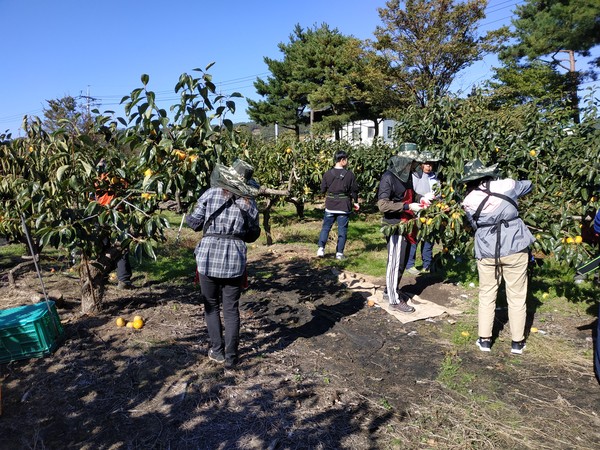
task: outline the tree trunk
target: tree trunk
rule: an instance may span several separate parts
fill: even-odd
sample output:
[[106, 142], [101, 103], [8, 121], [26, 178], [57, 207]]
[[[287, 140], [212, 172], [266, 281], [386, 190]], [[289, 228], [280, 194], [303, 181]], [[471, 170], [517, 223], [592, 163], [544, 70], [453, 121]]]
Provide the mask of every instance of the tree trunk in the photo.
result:
[[116, 265], [122, 254], [120, 249], [111, 248], [106, 250], [100, 254], [97, 260], [89, 260], [86, 255], [82, 255], [81, 265], [79, 270], [81, 295], [81, 312], [84, 314], [94, 314], [102, 310], [107, 277], [110, 272], [115, 269]]
[[98, 312], [102, 309], [102, 303], [104, 295], [105, 287], [104, 275], [92, 262], [86, 258], [82, 258], [82, 261], [79, 272], [80, 278], [81, 300], [81, 312], [84, 314], [90, 314], [92, 315]]
[[379, 135], [379, 120], [377, 119], [373, 119], [374, 127], [374, 138], [378, 137]]
[[299, 199], [294, 198], [290, 198], [289, 201], [295, 205], [297, 216], [302, 219], [304, 218], [304, 209], [305, 205], [303, 201]]
[[273, 245], [273, 239], [271, 234], [270, 221], [270, 217], [271, 211], [273, 204], [272, 198], [268, 197], [266, 201], [266, 205], [263, 211], [263, 228], [265, 232], [267, 241], [267, 245]]

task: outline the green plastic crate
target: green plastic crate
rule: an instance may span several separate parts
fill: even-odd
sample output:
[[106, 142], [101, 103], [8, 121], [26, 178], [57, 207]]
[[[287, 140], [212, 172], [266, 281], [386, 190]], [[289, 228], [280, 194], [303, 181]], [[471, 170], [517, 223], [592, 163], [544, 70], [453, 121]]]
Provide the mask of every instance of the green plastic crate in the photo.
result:
[[49, 303], [43, 302], [4, 310], [0, 310], [0, 364], [16, 360], [43, 356], [51, 353], [57, 348], [64, 333], [54, 302], [50, 301]]

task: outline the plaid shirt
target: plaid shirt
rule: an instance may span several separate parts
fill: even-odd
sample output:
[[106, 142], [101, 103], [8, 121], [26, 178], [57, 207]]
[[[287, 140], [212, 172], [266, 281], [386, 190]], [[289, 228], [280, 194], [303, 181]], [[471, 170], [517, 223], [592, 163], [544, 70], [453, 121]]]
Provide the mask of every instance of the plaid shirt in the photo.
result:
[[241, 210], [246, 211], [249, 219], [258, 225], [258, 210], [255, 200], [251, 198], [239, 197], [235, 198], [235, 202], [222, 209], [217, 215], [210, 219], [212, 215], [231, 199], [233, 194], [226, 190], [219, 188], [209, 188], [199, 199], [193, 212], [186, 219], [189, 226], [197, 232], [204, 228], [206, 221], [210, 221], [206, 229], [206, 234], [215, 234], [226, 235], [222, 238], [215, 236], [204, 236], [195, 249], [196, 260], [199, 273], [207, 276], [221, 278], [230, 278], [243, 276], [246, 266], [246, 244], [240, 239], [230, 237], [244, 234], [246, 226]]

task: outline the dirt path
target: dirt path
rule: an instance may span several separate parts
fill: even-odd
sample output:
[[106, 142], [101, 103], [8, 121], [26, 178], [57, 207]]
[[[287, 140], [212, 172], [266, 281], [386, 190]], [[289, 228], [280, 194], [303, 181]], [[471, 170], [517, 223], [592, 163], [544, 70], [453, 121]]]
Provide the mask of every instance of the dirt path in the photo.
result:
[[[456, 318], [445, 316], [404, 325], [379, 308], [368, 308], [362, 296], [341, 287], [331, 269], [322, 269], [301, 246], [279, 245], [253, 252], [249, 275], [252, 282], [242, 301], [241, 365], [231, 372], [206, 360], [207, 338], [197, 292], [190, 284], [159, 283], [128, 292], [110, 288], [106, 312], [94, 318], [77, 316], [76, 279], [56, 275], [48, 278], [49, 289], [61, 289], [67, 302], [59, 312], [65, 326], [65, 341], [51, 357], [14, 362], [1, 367], [3, 403], [1, 422], [0, 448], [93, 449], [101, 448], [248, 449], [520, 448], [543, 449], [569, 448], [592, 449], [600, 447], [600, 389], [584, 356], [591, 334], [590, 317], [553, 318], [552, 333], [529, 340], [536, 351], [512, 358], [502, 336], [491, 354], [481, 354], [470, 341], [456, 345]], [[454, 305], [472, 302], [474, 292], [435, 278], [406, 276], [406, 290], [437, 303]], [[27, 302], [38, 281], [30, 274], [20, 279], [18, 289], [10, 290], [4, 282], [0, 288], [0, 308], [10, 307], [17, 298]], [[141, 331], [115, 327], [114, 318], [142, 314], [148, 323]], [[558, 346], [574, 349], [572, 360], [556, 364], [550, 351]]]

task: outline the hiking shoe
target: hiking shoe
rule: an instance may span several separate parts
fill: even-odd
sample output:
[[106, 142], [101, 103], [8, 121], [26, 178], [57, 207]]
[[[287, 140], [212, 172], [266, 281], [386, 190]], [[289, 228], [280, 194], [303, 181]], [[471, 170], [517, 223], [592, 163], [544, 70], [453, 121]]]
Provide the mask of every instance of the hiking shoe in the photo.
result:
[[135, 288], [133, 284], [129, 281], [118, 281], [117, 288], [121, 290], [128, 290], [133, 289]]
[[324, 257], [324, 249], [323, 247], [319, 247], [317, 251], [317, 257]]
[[230, 369], [234, 368], [237, 364], [238, 362], [238, 358], [235, 356], [227, 356], [225, 359], [225, 365], [224, 363], [225, 368]]
[[405, 271], [407, 272], [414, 275], [418, 275], [422, 272], [416, 268], [414, 266], [409, 268]]
[[345, 260], [346, 258], [343, 253], [336, 253], [336, 256], [335, 256], [337, 260]]
[[490, 352], [491, 350], [491, 344], [492, 342], [490, 338], [481, 338], [481, 337], [477, 339], [476, 344], [481, 351], [486, 352]]
[[511, 349], [511, 353], [516, 354], [522, 354], [523, 350], [527, 347], [526, 346], [525, 340], [519, 342], [513, 341], [512, 342]]
[[224, 363], [226, 361], [224, 356], [222, 352], [216, 352], [211, 349], [210, 349], [208, 353], [208, 358], [213, 361], [220, 364]]
[[415, 308], [409, 305], [403, 300], [399, 300], [399, 304], [390, 304], [390, 309], [401, 312], [407, 313], [411, 313], [415, 311]]

